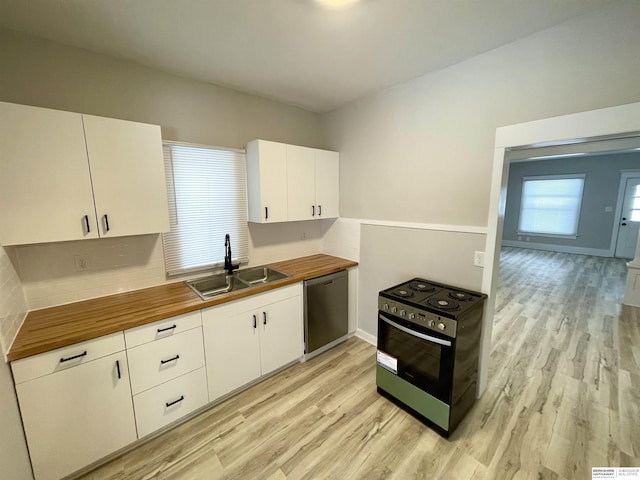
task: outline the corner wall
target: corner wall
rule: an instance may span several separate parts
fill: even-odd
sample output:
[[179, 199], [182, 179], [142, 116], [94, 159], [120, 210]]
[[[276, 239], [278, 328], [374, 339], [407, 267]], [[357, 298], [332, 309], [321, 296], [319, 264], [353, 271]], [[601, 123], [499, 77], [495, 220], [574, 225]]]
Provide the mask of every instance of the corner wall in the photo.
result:
[[33, 479], [32, 474], [12, 377], [9, 365], [4, 361], [4, 357], [26, 315], [27, 305], [21, 284], [3, 247], [0, 244], [0, 343], [3, 356], [0, 362], [0, 470], [2, 478], [20, 480]]

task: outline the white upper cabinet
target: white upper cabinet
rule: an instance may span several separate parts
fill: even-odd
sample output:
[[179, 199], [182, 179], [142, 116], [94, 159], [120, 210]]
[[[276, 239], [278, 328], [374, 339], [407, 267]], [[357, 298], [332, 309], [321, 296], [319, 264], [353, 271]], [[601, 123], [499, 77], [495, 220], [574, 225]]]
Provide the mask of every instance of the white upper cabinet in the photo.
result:
[[138, 123], [0, 102], [0, 243], [4, 245], [39, 243], [152, 233], [157, 233], [169, 230], [169, 225], [160, 127]]
[[247, 146], [247, 168], [249, 221], [259, 223], [282, 222], [287, 220], [287, 192], [286, 177], [287, 173], [286, 150], [286, 144], [259, 140], [250, 142]]
[[[249, 212], [249, 221], [260, 223], [307, 220], [326, 218], [334, 218], [338, 216], [339, 191], [339, 153], [335, 152], [260, 140], [254, 140], [247, 145]], [[277, 214], [274, 206], [277, 205]]]
[[287, 165], [288, 217], [289, 221], [307, 220], [315, 218], [316, 210], [316, 190], [315, 173], [316, 153], [315, 149], [305, 147], [290, 145], [286, 145]]
[[83, 115], [85, 134], [100, 234], [101, 237], [157, 233], [169, 230], [167, 199], [160, 126], [87, 115]]
[[339, 153], [334, 151], [316, 150], [315, 177], [316, 203], [317, 205], [316, 218], [337, 218], [339, 215]]
[[31, 107], [0, 102], [0, 243], [4, 245], [98, 238], [94, 204], [81, 114]]

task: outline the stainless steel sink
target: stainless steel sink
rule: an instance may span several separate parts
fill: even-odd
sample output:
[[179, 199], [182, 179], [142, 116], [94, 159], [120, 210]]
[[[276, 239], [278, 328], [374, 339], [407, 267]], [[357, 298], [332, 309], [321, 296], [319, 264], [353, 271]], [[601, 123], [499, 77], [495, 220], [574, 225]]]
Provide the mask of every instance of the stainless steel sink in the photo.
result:
[[250, 285], [233, 275], [228, 275], [224, 273], [214, 275], [185, 282], [191, 289], [203, 299], [207, 299], [217, 295], [248, 288]]
[[252, 285], [264, 284], [290, 277], [289, 275], [265, 266], [259, 266], [240, 270], [234, 274], [242, 281]]
[[231, 275], [225, 273], [221, 273], [185, 282], [190, 288], [204, 300], [219, 295], [263, 284], [269, 283], [289, 277], [289, 275], [283, 273], [265, 266], [259, 266], [240, 270]]

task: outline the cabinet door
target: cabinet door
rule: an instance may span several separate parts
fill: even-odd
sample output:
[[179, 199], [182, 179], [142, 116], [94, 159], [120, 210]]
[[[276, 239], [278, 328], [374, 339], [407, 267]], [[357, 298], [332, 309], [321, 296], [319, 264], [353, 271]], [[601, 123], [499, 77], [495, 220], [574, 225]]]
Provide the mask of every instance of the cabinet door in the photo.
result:
[[260, 347], [257, 312], [249, 312], [228, 316], [224, 314], [219, 314], [215, 308], [203, 311], [203, 324], [206, 364], [209, 389], [209, 400], [212, 401], [252, 381], [260, 376]]
[[339, 153], [325, 150], [316, 150], [315, 179], [316, 177], [316, 198], [318, 213], [317, 218], [337, 218], [339, 215]]
[[287, 220], [287, 195], [286, 174], [287, 164], [285, 144], [260, 140], [256, 140], [247, 144], [247, 167], [248, 187], [249, 221], [253, 222], [264, 223], [282, 222]]
[[165, 232], [169, 230], [168, 211], [161, 134], [158, 126], [94, 116], [83, 115], [86, 142], [89, 159], [97, 215], [101, 237], [120, 236]]
[[301, 296], [297, 296], [268, 305], [260, 310], [261, 358], [261, 369], [263, 376], [303, 356], [302, 309]]
[[19, 384], [16, 387], [29, 449], [36, 480], [57, 480], [111, 453], [136, 440], [136, 432], [126, 356], [123, 351], [62, 371]]
[[315, 150], [310, 148], [290, 145], [287, 145], [287, 179], [288, 201], [288, 220], [293, 221], [314, 219], [317, 213], [316, 200], [315, 165]]
[[0, 102], [0, 244], [8, 245], [98, 238], [90, 177], [81, 114]]

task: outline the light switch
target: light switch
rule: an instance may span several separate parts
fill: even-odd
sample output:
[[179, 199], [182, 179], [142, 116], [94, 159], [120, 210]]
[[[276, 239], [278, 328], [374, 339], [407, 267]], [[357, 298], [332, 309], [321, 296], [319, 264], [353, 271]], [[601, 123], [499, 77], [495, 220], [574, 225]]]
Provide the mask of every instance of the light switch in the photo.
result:
[[609, 213], [613, 212], [613, 207], [609, 206], [605, 207], [604, 211], [607, 213]]

